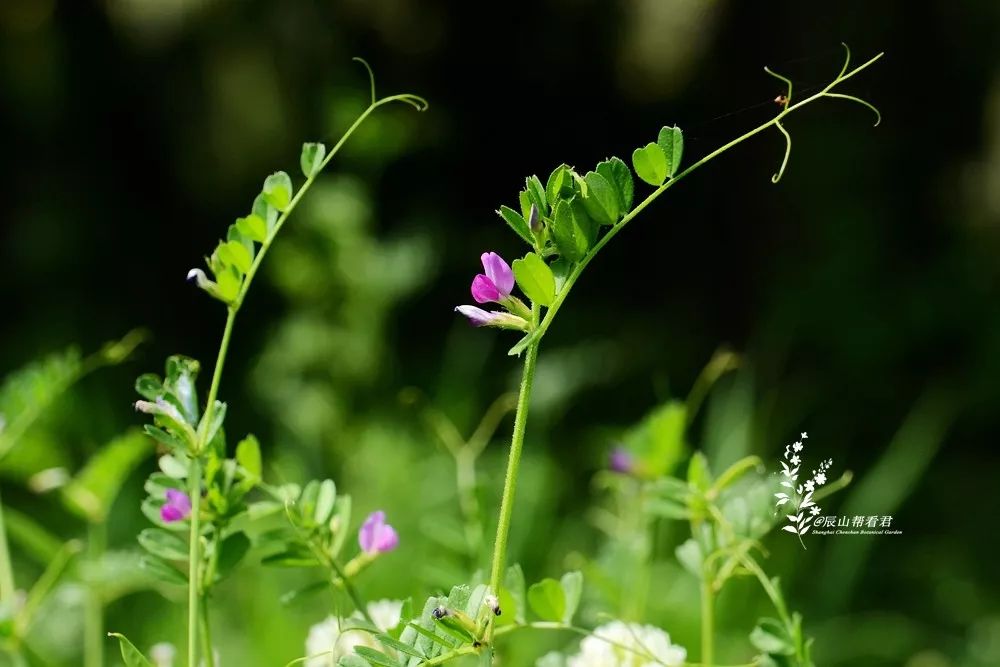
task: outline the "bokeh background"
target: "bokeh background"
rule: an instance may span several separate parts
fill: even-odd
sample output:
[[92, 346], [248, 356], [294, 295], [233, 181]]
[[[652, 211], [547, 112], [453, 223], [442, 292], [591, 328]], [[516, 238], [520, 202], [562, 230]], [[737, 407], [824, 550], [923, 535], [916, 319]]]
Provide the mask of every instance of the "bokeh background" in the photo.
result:
[[[0, 6], [0, 119], [4, 147], [0, 255], [0, 375], [72, 344], [88, 352], [138, 326], [151, 335], [130, 363], [93, 374], [59, 402], [0, 470], [5, 502], [68, 539], [82, 530], [52, 497], [32, 492], [25, 480], [52, 465], [78, 469], [96, 447], [142, 421], [130, 408], [134, 375], [161, 370], [165, 356], [180, 352], [212, 363], [224, 317], [223, 309], [183, 280], [277, 168], [296, 174], [301, 141], [335, 139], [367, 101], [367, 79], [351, 56], [370, 60], [381, 92], [415, 92], [431, 101], [423, 115], [403, 107], [382, 112], [343, 152], [276, 244], [239, 320], [221, 396], [229, 403], [228, 429], [260, 436], [273, 478], [294, 481], [329, 474], [362, 512], [382, 506], [402, 529], [403, 546], [360, 583], [368, 596], [424, 596], [461, 579], [483, 561], [462, 560], [430, 524], [457, 520], [453, 466], [428, 421], [433, 408], [468, 435], [492, 400], [516, 387], [518, 365], [505, 355], [510, 336], [471, 329], [455, 314], [484, 249], [512, 257], [523, 249], [493, 210], [514, 203], [524, 177], [566, 162], [583, 168], [652, 140], [664, 123], [684, 128], [688, 161], [769, 118], [781, 88], [761, 70], [766, 64], [792, 77], [803, 94], [837, 73], [846, 41], [858, 63], [883, 50], [885, 59], [847, 86], [881, 107], [884, 123], [874, 130], [868, 111], [845, 102], [817, 103], [787, 121], [795, 144], [784, 180], [769, 183], [784, 150], [780, 135], [769, 132], [716, 161], [652, 206], [592, 264], [545, 341], [515, 522], [513, 552], [532, 580], [558, 574], [604, 544], [588, 509], [603, 500], [590, 481], [621, 433], [665, 400], [684, 396], [713, 352], [726, 345], [742, 357], [741, 367], [720, 380], [687, 438], [719, 468], [747, 452], [771, 461], [799, 431], [809, 431], [812, 450], [855, 472], [855, 484], [830, 502], [833, 512], [891, 514], [902, 535], [875, 539], [815, 537], [804, 553], [793, 541], [769, 538], [770, 569], [782, 577], [790, 604], [804, 613], [819, 665], [983, 666], [1000, 664], [1000, 600], [995, 532], [1000, 343], [1000, 5], [992, 0], [749, 4], [718, 0], [551, 0], [524, 4], [389, 0], [105, 0], [101, 2], [6, 0]], [[284, 607], [277, 600], [296, 575], [255, 570], [228, 583], [213, 604], [221, 651], [232, 664], [276, 665], [300, 656], [308, 627], [327, 613], [322, 598]], [[138, 590], [109, 607], [107, 624], [143, 645], [184, 639], [180, 592]], [[697, 608], [668, 548], [649, 594], [649, 618], [696, 652]], [[722, 595], [720, 659], [748, 658], [746, 636], [765, 603], [750, 585]], [[40, 622], [38, 651], [50, 664], [79, 664], [72, 585]], [[108, 524], [111, 548], [128, 551], [145, 521], [137, 510], [151, 458], [124, 489]], [[510, 419], [502, 423], [479, 468], [485, 531], [491, 535]], [[514, 665], [571, 642], [567, 637], [529, 637], [520, 642]], [[14, 545], [18, 578], [30, 582], [41, 567]]]

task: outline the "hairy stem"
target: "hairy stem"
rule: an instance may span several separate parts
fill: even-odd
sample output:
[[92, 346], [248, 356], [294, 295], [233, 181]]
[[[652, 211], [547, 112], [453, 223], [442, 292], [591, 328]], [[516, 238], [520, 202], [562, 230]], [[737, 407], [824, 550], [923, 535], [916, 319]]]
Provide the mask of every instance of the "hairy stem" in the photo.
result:
[[[500, 589], [501, 578], [504, 570], [507, 545], [513, 509], [513, 504], [526, 427], [530, 399], [539, 347], [539, 339], [535, 338], [527, 347], [520, 388], [516, 408], [514, 426], [493, 552], [490, 582], [491, 588], [495, 595]], [[538, 318], [538, 309], [536, 305], [533, 320]], [[494, 626], [490, 625], [490, 634]]]

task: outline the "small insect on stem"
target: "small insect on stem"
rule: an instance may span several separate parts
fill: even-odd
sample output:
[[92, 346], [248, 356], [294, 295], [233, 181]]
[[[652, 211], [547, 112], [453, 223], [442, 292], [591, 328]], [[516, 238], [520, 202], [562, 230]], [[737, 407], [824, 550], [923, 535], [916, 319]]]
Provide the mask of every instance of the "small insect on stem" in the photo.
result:
[[774, 103], [779, 106], [786, 107], [788, 106], [789, 100], [787, 96], [782, 94], [780, 94], [774, 99]]

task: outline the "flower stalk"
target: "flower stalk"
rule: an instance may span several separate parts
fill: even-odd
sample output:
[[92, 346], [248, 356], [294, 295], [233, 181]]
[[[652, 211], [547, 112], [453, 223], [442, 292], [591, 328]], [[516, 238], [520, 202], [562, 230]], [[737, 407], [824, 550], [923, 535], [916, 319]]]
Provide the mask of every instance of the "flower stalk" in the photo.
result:
[[[493, 592], [499, 591], [505, 564], [507, 545], [513, 510], [513, 505], [526, 428], [531, 393], [539, 350], [540, 340], [536, 339], [527, 348], [522, 374], [522, 378], [515, 411], [515, 419], [499, 515], [491, 567], [490, 587]], [[532, 320], [537, 323], [539, 315], [539, 307], [535, 306], [532, 313]], [[495, 627], [491, 623], [490, 632]]]

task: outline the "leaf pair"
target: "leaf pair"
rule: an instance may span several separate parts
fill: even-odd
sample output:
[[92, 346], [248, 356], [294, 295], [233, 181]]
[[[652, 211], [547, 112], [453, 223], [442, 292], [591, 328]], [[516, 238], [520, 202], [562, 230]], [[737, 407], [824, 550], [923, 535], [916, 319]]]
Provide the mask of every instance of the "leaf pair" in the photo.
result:
[[674, 177], [680, 165], [683, 151], [683, 136], [681, 131], [677, 126], [664, 127], [660, 130], [657, 141], [635, 150], [632, 156], [633, 166], [637, 175], [648, 184], [659, 187], [669, 178]]

